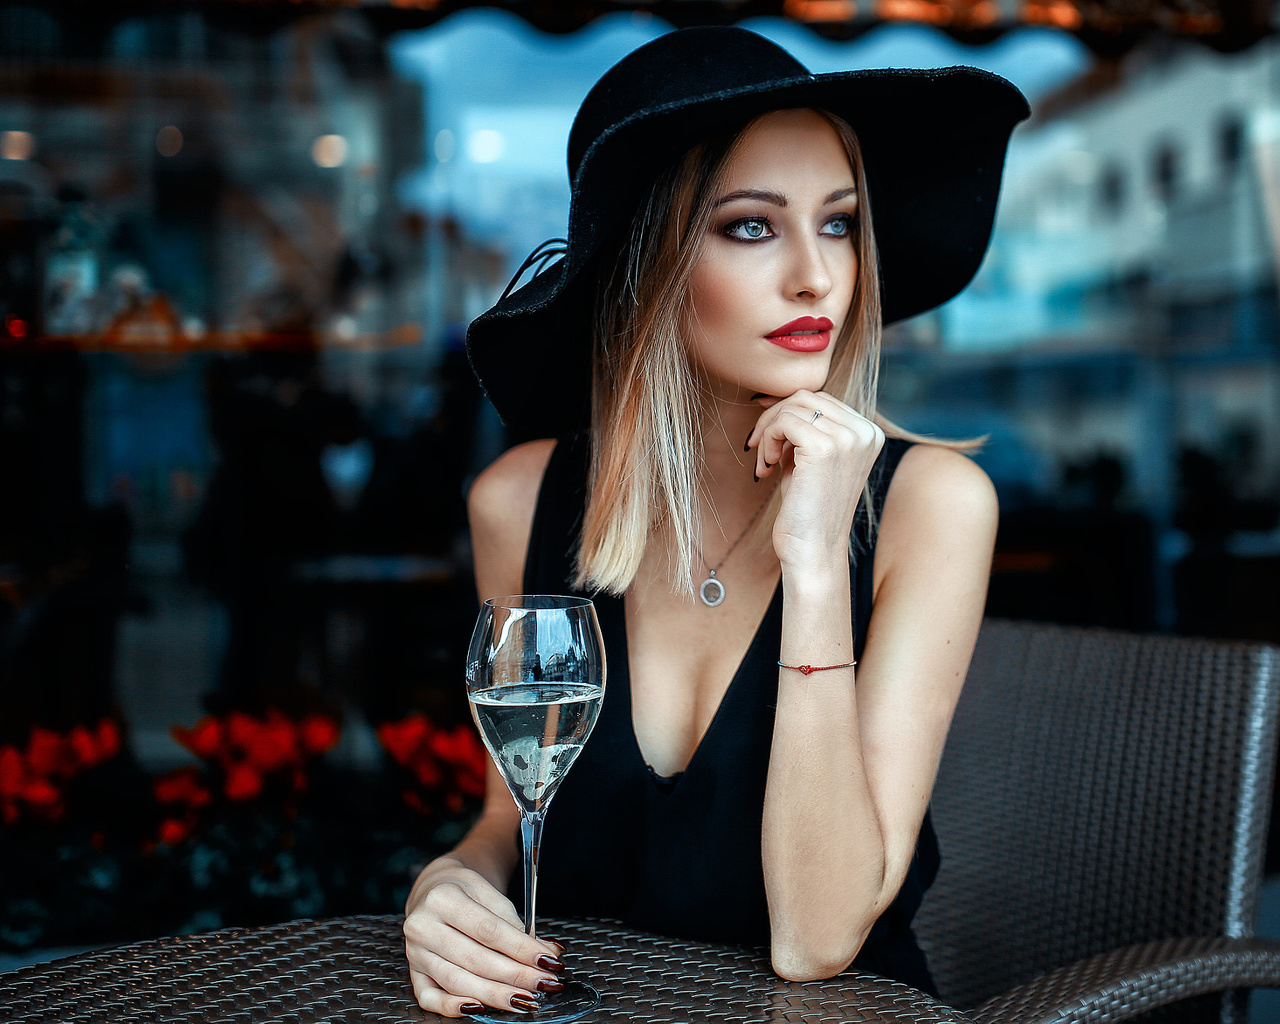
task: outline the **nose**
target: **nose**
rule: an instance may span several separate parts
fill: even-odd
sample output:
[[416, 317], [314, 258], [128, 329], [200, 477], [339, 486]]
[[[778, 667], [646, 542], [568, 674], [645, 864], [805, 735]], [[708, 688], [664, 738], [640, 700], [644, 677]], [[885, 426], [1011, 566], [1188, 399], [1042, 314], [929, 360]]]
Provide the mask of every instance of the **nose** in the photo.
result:
[[790, 297], [801, 299], [822, 299], [829, 293], [833, 285], [833, 274], [828, 262], [828, 255], [823, 252], [820, 239], [816, 237], [794, 239], [789, 264], [786, 289]]

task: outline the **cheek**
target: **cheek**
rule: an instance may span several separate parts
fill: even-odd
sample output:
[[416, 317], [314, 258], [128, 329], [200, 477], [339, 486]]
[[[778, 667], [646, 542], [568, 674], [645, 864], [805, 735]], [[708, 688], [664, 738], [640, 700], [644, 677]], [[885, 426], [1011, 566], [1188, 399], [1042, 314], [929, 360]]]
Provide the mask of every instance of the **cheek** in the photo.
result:
[[736, 293], [735, 284], [739, 277], [720, 264], [708, 262], [696, 269], [690, 281], [690, 298], [692, 310], [704, 331], [713, 331], [730, 317], [735, 310], [741, 309], [740, 296]]

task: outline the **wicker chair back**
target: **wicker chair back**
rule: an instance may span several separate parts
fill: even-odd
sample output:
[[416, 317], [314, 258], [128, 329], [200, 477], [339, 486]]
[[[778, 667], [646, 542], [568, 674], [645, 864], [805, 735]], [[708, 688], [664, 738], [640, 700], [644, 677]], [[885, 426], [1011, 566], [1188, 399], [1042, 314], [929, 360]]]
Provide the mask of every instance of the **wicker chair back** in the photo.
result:
[[932, 805], [944, 866], [915, 923], [945, 1001], [964, 1008], [1081, 957], [1149, 940], [1206, 935], [1252, 935], [1267, 832], [1276, 742], [1280, 652], [1266, 645], [1219, 642], [988, 620], [984, 624], [943, 757]]

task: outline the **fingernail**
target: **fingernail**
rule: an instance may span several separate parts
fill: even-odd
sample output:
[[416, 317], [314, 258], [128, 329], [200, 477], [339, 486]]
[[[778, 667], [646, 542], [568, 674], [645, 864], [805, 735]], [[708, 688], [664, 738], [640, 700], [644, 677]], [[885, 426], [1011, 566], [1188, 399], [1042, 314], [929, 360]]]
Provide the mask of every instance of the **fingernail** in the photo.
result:
[[513, 995], [510, 999], [510, 1004], [514, 1009], [525, 1012], [533, 1012], [539, 1009], [541, 1004], [535, 999], [531, 997], [520, 995]]
[[469, 1002], [461, 1005], [459, 1008], [460, 1013], [467, 1014], [476, 1014], [484, 1011], [484, 1006], [477, 1002]]
[[565, 987], [564, 982], [554, 979], [541, 979], [537, 985], [537, 990], [546, 993], [556, 993], [562, 991]]
[[755, 483], [759, 483], [759, 477], [753, 470], [753, 479]]
[[764, 464], [765, 469], [770, 469], [775, 464], [771, 463], [770, 463], [766, 460]]
[[541, 969], [550, 971], [559, 972], [565, 970], [564, 965], [560, 960], [544, 954], [538, 957], [535, 964]]
[[749, 442], [751, 434], [750, 432], [744, 445], [744, 452], [749, 452], [750, 448]]

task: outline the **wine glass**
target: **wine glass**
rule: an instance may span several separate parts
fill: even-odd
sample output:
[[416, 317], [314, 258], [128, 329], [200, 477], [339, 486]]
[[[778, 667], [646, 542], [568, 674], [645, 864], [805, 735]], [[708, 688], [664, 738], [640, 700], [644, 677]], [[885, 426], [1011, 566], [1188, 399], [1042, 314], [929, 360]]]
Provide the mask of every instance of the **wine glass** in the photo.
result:
[[[593, 603], [586, 598], [544, 595], [518, 595], [484, 600], [472, 637], [467, 659], [467, 695], [480, 734], [520, 811], [524, 874], [524, 922], [528, 936], [535, 937], [535, 905], [538, 857], [544, 816], [558, 785], [581, 751], [598, 717], [605, 687], [605, 662], [600, 631]], [[540, 1009], [526, 1013], [492, 1009], [471, 1016], [474, 1021], [489, 1022], [527, 1021], [545, 1024], [575, 1020], [598, 1006], [600, 996], [594, 987], [568, 979], [562, 992], [539, 995]]]

